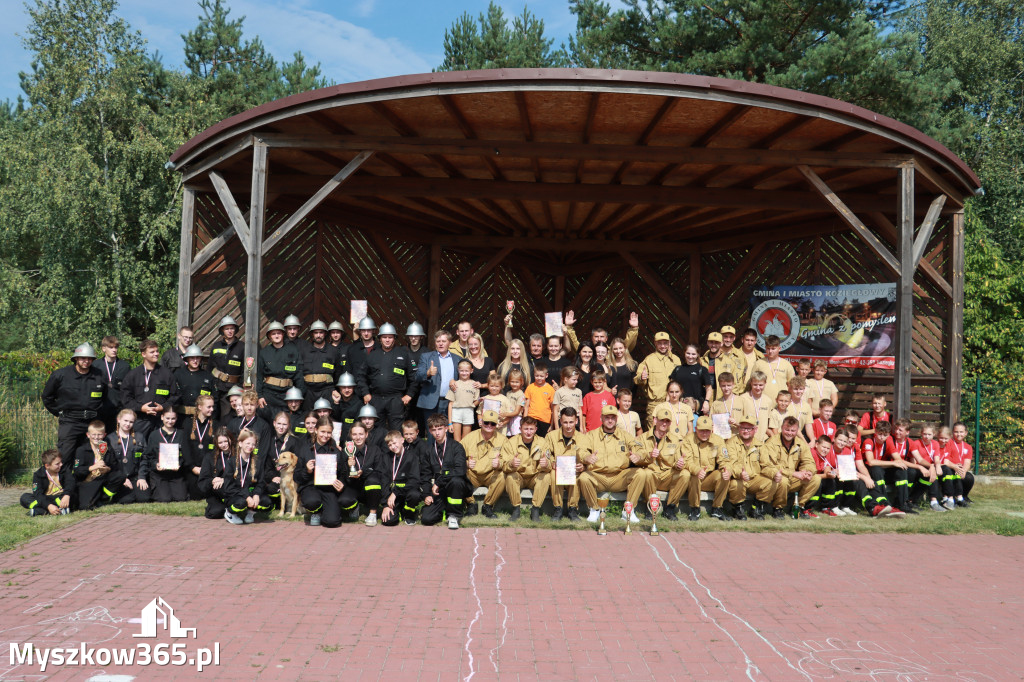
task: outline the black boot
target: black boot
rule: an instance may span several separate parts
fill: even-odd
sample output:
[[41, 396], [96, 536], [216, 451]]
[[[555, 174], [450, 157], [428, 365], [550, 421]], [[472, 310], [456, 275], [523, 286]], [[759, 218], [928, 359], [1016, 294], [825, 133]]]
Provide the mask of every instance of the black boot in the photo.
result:
[[712, 508], [710, 514], [711, 517], [717, 519], [721, 521], [726, 521], [731, 520], [724, 513], [721, 507], [716, 508]]
[[743, 509], [743, 505], [741, 504], [734, 505], [733, 517], [737, 520], [743, 521], [747, 521], [747, 516]]
[[554, 510], [553, 519], [554, 521], [558, 521], [562, 520], [564, 512], [564, 508], [560, 506], [556, 506]]
[[495, 518], [495, 514], [491, 505], [487, 504], [483, 504], [481, 511], [482, 515], [487, 518]]
[[670, 521], [676, 521], [678, 518], [677, 509], [677, 505], [667, 505], [664, 507], [663, 514], [664, 518]]
[[570, 507], [568, 511], [568, 517], [571, 522], [578, 521], [580, 517], [579, 518], [579, 513], [578, 508], [574, 507]]
[[765, 515], [764, 511], [762, 507], [762, 503], [758, 501], [751, 502], [751, 517], [757, 520], [765, 520]]
[[513, 522], [519, 520], [521, 513], [521, 506], [515, 505], [511, 513], [511, 518], [509, 519]]
[[531, 521], [536, 522], [540, 521], [541, 517], [541, 509], [535, 506], [531, 506]]
[[475, 502], [465, 502], [466, 511], [464, 515], [465, 517], [473, 516], [478, 514], [478, 506]]

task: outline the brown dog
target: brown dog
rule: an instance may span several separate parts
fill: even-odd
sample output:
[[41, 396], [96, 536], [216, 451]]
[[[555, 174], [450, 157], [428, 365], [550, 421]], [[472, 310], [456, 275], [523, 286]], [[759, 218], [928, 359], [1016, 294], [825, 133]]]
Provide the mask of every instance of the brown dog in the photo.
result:
[[294, 453], [287, 451], [279, 455], [276, 466], [280, 479], [280, 510], [279, 517], [284, 517], [286, 506], [290, 500], [291, 506], [290, 517], [295, 517], [297, 509], [302, 514], [297, 487], [293, 475], [299, 460]]

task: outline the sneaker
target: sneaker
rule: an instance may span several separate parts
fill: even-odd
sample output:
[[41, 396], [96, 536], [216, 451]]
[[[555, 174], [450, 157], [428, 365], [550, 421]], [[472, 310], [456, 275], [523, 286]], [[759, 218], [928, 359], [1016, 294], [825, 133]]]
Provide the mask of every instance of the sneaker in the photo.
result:
[[[630, 512], [629, 517], [629, 522], [637, 525], [640, 521], [635, 512]], [[627, 516], [625, 512], [622, 512], [621, 516], [622, 520], [627, 520]]]
[[906, 513], [895, 507], [892, 507], [889, 512], [885, 512], [885, 516], [895, 518], [902, 518], [906, 516]]
[[700, 518], [700, 512], [698, 508], [692, 508], [688, 515], [688, 521], [698, 521]]
[[321, 514], [317, 513], [310, 514], [310, 521], [309, 526], [321, 526]]
[[936, 500], [931, 500], [930, 506], [933, 511], [945, 513], [947, 510]]
[[960, 507], [966, 507], [967, 503], [962, 499], [957, 499], [955, 502], [955, 506]]
[[773, 508], [771, 515], [773, 519], [785, 519], [785, 513], [782, 508]]
[[482, 515], [487, 518], [495, 518], [496, 515], [493, 510], [492, 506], [488, 504], [484, 504], [481, 509]]
[[849, 507], [846, 507], [842, 508], [843, 512], [848, 516], [857, 516], [857, 512], [851, 508]]
[[448, 528], [454, 530], [459, 529], [459, 522], [457, 518], [451, 515], [448, 520]]
[[71, 513], [71, 512], [70, 508], [64, 507], [66, 508], [61, 508], [59, 512], [60, 515], [67, 515]]
[[554, 521], [558, 521], [562, 520], [564, 513], [563, 507], [555, 507], [554, 512], [552, 518]]
[[906, 514], [917, 515], [920, 513], [915, 509], [916, 508], [912, 505], [908, 507], [907, 507], [905, 511]]
[[953, 510], [956, 506], [954, 498], [948, 498], [948, 497], [943, 500], [942, 505], [948, 510]]
[[574, 507], [570, 507], [568, 511], [568, 515], [569, 521], [573, 522], [579, 520], [579, 513], [578, 509]]
[[678, 509], [677, 505], [665, 505], [663, 512], [663, 517], [670, 521], [676, 521], [678, 518], [677, 509]]
[[841, 512], [841, 510], [835, 509], [827, 508], [820, 511], [823, 516], [834, 517], [845, 516], [845, 512]]
[[725, 515], [721, 507], [718, 508], [712, 508], [710, 513], [710, 517], [717, 519], [721, 521], [727, 521], [732, 520]]
[[971, 499], [967, 496], [963, 497], [964, 507], [970, 507], [973, 503]]
[[597, 509], [591, 509], [587, 519], [588, 523], [598, 523], [600, 520], [600, 511]]
[[510, 516], [510, 520], [514, 522], [519, 520], [521, 515], [521, 506], [517, 505], [513, 509]]
[[813, 511], [808, 509], [801, 509], [801, 518], [810, 518], [814, 519], [818, 518], [818, 514]]
[[40, 513], [42, 511], [39, 507], [35, 507], [27, 510], [27, 515], [30, 517], [40, 516], [44, 514]]
[[368, 515], [365, 521], [365, 525], [368, 527], [372, 527], [376, 526], [378, 521], [376, 513], [371, 511]]
[[224, 516], [225, 519], [230, 523], [235, 525], [239, 525], [244, 524], [244, 520], [240, 517], [229, 510], [226, 510]]
[[244, 519], [244, 524], [250, 524], [254, 523], [255, 517], [255, 513], [253, 510], [249, 510], [246, 515]]
[[417, 522], [413, 519], [405, 519], [404, 521], [405, 525], [410, 526], [415, 526]]

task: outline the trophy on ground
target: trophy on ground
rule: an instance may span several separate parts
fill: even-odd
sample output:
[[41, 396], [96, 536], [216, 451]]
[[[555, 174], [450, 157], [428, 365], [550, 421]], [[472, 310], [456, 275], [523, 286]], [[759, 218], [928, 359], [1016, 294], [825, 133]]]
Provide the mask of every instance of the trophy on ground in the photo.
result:
[[354, 454], [357, 449], [352, 441], [347, 441], [345, 447], [345, 451], [349, 461], [349, 477], [354, 478], [358, 474], [355, 464]]
[[650, 532], [650, 536], [655, 536], [660, 535], [656, 525], [656, 518], [661, 506], [661, 500], [657, 493], [653, 493], [649, 498], [648, 503], [648, 507], [652, 516], [652, 526]]
[[626, 518], [626, 525], [624, 533], [626, 535], [631, 535], [632, 533], [630, 522], [631, 517], [633, 513], [634, 509], [632, 502], [627, 500], [623, 505], [623, 511]]
[[597, 498], [597, 504], [600, 511], [599, 512], [600, 524], [597, 533], [602, 536], [607, 535], [607, 531], [605, 525], [606, 508], [607, 508], [609, 502], [609, 498]]

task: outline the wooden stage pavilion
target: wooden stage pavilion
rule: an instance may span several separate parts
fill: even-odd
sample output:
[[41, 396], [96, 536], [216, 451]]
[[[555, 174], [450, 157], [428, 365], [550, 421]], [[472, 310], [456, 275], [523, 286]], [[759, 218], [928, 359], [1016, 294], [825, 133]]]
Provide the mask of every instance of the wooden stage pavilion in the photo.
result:
[[192, 323], [205, 348], [222, 314], [239, 318], [251, 357], [268, 322], [294, 312], [307, 325], [315, 319], [348, 321], [349, 299], [366, 299], [376, 322], [424, 322], [429, 333], [471, 319], [491, 353], [503, 358], [502, 323], [506, 298], [516, 300], [516, 330], [542, 332], [544, 311], [575, 310], [581, 336], [597, 325], [617, 334], [632, 309], [641, 313], [639, 359], [650, 351], [653, 332], [667, 329], [678, 347], [724, 325], [749, 326], [751, 286], [898, 282], [897, 370], [832, 370], [842, 396], [841, 406], [865, 409], [875, 392], [894, 397], [897, 416], [945, 420], [958, 416], [962, 361], [964, 200], [981, 189], [976, 175], [948, 149], [907, 125], [834, 99], [747, 82], [667, 73], [544, 69], [421, 74], [339, 85], [274, 101], [220, 122], [178, 148], [170, 162], [185, 180], [178, 323]]

